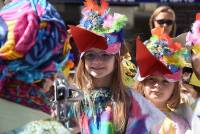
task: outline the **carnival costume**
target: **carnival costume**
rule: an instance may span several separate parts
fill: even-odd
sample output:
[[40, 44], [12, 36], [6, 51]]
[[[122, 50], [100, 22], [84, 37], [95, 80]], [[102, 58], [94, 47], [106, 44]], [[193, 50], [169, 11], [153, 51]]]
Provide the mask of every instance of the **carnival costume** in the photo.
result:
[[[127, 20], [127, 16], [123, 15], [117, 13], [111, 14], [108, 7], [108, 3], [103, 0], [101, 0], [101, 6], [92, 0], [86, 0], [84, 4], [85, 6], [82, 11], [83, 16], [78, 26], [70, 26], [70, 32], [81, 54], [81, 58], [83, 57], [84, 53], [92, 48], [96, 48], [101, 49], [105, 51], [110, 54], [120, 54], [120, 48], [124, 42], [123, 35], [125, 23]], [[96, 134], [100, 133], [109, 134], [120, 133], [114, 125], [112, 116], [113, 112], [112, 110], [115, 105], [115, 101], [113, 98], [113, 94], [109, 88], [100, 88], [96, 89], [93, 89], [88, 92], [84, 92], [84, 97], [80, 104], [80, 114], [78, 114], [80, 127], [80, 132], [84, 134]], [[129, 95], [131, 99], [131, 104], [127, 113], [128, 117], [127, 116], [125, 127], [122, 133], [131, 134], [142, 134], [150, 132], [155, 134], [162, 122], [165, 116], [151, 104], [146, 101], [142, 96], [129, 89]], [[68, 118], [72, 118], [77, 117], [76, 107], [71, 106], [71, 111]]]

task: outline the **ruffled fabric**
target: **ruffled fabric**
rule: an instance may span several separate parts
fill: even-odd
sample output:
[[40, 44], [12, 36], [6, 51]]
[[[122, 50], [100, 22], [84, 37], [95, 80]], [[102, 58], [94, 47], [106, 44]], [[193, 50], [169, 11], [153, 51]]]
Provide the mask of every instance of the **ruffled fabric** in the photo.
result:
[[188, 131], [186, 130], [189, 130], [189, 126], [188, 122], [187, 122], [181, 117], [172, 112], [166, 114], [168, 115], [168, 116], [163, 123], [161, 128], [159, 132], [161, 134], [167, 134], [165, 133], [174, 134], [184, 134]]
[[197, 13], [196, 15], [196, 19], [192, 25], [191, 31], [187, 33], [186, 38], [186, 44], [187, 46], [191, 46], [192, 47], [192, 51], [196, 54], [199, 54], [200, 52], [200, 37], [199, 39], [200, 35], [200, 13]]
[[5, 6], [0, 12], [0, 71], [0, 97], [34, 108], [39, 109], [45, 112], [49, 111], [47, 100], [50, 93], [47, 89], [42, 89], [43, 85], [44, 79], [53, 77], [56, 72], [65, 70], [64, 71], [66, 75], [69, 71], [69, 68], [72, 67], [69, 63], [73, 58], [69, 51], [70, 49], [69, 44], [66, 39], [67, 35], [66, 31], [66, 27], [62, 19], [59, 14], [53, 6], [45, 0], [15, 0]]

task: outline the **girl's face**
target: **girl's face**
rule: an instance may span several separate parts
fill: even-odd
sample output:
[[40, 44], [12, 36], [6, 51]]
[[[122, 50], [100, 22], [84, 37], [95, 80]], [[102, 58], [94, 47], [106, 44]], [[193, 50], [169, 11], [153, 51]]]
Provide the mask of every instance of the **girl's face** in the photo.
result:
[[150, 76], [144, 80], [144, 86], [143, 88], [145, 97], [157, 106], [164, 105], [166, 105], [168, 100], [169, 100], [172, 95], [173, 91], [174, 91], [175, 83], [169, 82], [162, 77], [156, 76]]
[[180, 86], [180, 91], [183, 103], [184, 101], [189, 102], [192, 98], [194, 100], [198, 98], [198, 93], [197, 93], [192, 85], [184, 83], [181, 83]]
[[161, 12], [155, 17], [154, 22], [154, 24], [155, 28], [160, 27], [164, 28], [164, 33], [168, 34], [169, 35], [172, 30], [172, 29], [174, 22], [174, 17], [172, 16], [173, 15], [167, 12]]
[[103, 78], [107, 76], [112, 73], [114, 69], [115, 57], [113, 54], [109, 54], [102, 50], [100, 49], [95, 48], [91, 49], [84, 54], [83, 57], [85, 61], [85, 66], [86, 70], [89, 74], [95, 78]]

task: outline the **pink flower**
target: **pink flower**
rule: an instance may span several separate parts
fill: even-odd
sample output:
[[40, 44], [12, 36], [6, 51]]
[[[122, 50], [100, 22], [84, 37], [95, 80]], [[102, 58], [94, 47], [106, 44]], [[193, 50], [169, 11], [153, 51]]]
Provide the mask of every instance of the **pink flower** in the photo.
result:
[[191, 46], [193, 42], [194, 42], [193, 37], [191, 32], [188, 32], [186, 36], [186, 43], [187, 41], [186, 45], [188, 46]]
[[193, 24], [192, 27], [192, 31], [193, 33], [198, 35], [199, 37], [200, 35], [200, 20], [196, 20]]
[[109, 14], [108, 14], [105, 19], [103, 25], [103, 27], [107, 28], [111, 28], [112, 26], [113, 20], [113, 16]]
[[200, 21], [198, 20], [197, 20], [193, 23], [192, 28], [192, 33], [190, 32], [189, 31], [186, 37], [186, 43], [187, 41], [186, 45], [190, 46], [191, 45], [195, 45], [200, 44]]

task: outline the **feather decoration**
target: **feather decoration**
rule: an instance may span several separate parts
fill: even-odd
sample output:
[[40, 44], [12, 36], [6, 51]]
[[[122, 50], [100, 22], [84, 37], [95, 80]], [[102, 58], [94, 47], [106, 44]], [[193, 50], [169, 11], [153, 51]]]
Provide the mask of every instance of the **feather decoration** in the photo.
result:
[[183, 57], [175, 55], [171, 56], [163, 56], [164, 62], [165, 60], [168, 64], [172, 64], [175, 65], [179, 67], [183, 67], [186, 63], [183, 58]]
[[114, 18], [116, 15], [117, 20], [116, 18], [116, 21], [113, 22], [113, 28], [110, 30], [114, 30], [111, 32], [117, 31], [117, 32], [121, 30], [125, 25], [125, 23], [128, 19], [125, 15], [115, 14], [114, 13]]
[[105, 1], [107, 0], [101, 0], [101, 6], [99, 10], [99, 12], [101, 15], [105, 13], [105, 12], [108, 8], [109, 4]]
[[196, 20], [200, 20], [200, 13], [197, 13], [196, 16]]
[[92, 0], [86, 0], [84, 3], [85, 8], [89, 10], [98, 11], [99, 9], [99, 7], [97, 3]]
[[104, 14], [107, 9], [109, 4], [105, 1], [107, 0], [101, 0], [101, 5], [100, 6], [93, 0], [86, 0], [84, 3], [85, 8], [89, 10], [95, 11], [99, 14], [101, 15]]
[[180, 43], [176, 42], [175, 42], [171, 44], [170, 43], [169, 48], [173, 51], [179, 51], [182, 47], [182, 45]]

